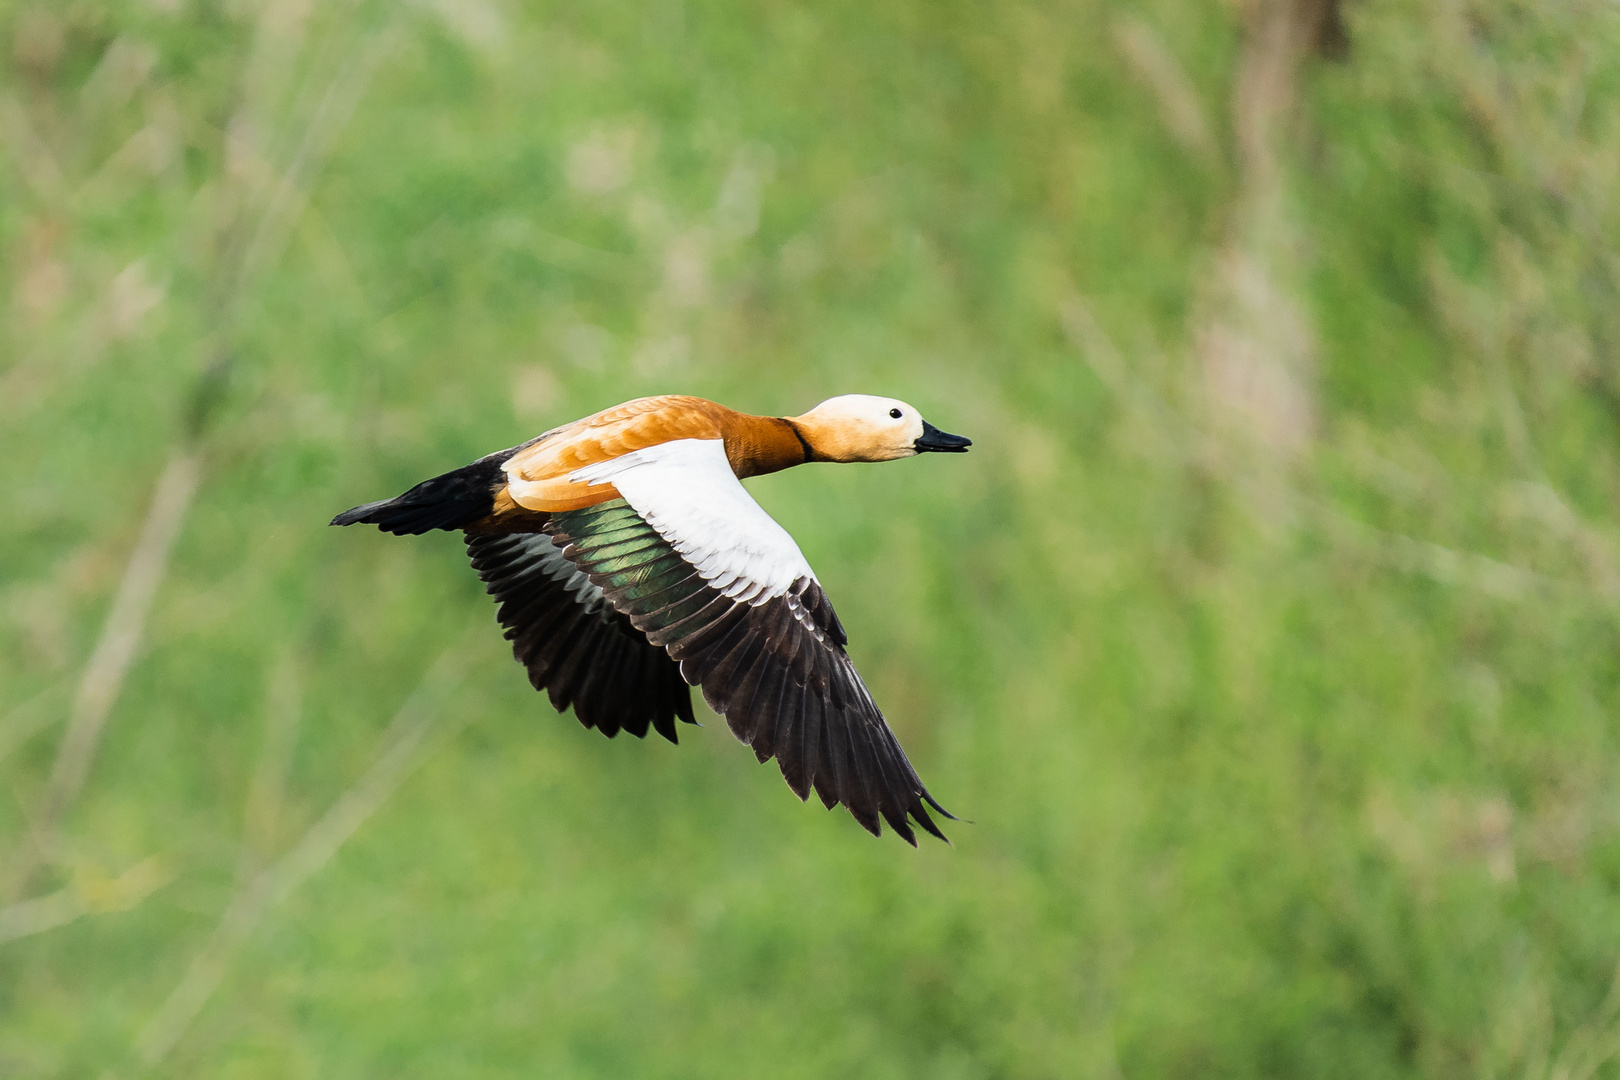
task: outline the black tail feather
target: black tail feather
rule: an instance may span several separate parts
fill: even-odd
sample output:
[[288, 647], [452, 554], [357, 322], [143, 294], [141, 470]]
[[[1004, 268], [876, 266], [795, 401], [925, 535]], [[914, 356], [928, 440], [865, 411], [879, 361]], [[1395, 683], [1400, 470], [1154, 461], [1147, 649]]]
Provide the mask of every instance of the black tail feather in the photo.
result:
[[396, 498], [356, 506], [332, 518], [331, 525], [342, 526], [360, 523], [377, 525], [382, 531], [400, 535], [415, 535], [436, 529], [453, 530], [463, 528], [493, 512], [495, 494], [506, 479], [501, 465], [515, 452], [514, 448], [481, 459], [471, 464], [422, 482]]

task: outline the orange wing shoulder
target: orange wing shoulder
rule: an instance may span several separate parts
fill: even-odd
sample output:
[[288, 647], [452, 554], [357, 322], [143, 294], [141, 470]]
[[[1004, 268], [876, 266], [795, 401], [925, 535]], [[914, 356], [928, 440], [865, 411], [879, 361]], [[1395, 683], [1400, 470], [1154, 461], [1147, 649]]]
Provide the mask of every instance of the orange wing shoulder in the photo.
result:
[[519, 505], [534, 511], [555, 512], [582, 508], [619, 497], [611, 484], [591, 485], [571, 483], [567, 478], [580, 468], [612, 459], [643, 448], [678, 439], [721, 439], [725, 417], [730, 410], [701, 398], [669, 395], [632, 400], [566, 426], [505, 462], [510, 497]]

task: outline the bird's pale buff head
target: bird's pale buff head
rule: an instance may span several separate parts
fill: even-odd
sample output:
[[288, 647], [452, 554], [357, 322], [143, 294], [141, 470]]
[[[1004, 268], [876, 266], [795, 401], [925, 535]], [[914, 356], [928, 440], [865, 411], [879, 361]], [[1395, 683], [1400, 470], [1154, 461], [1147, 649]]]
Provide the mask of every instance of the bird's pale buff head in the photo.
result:
[[965, 452], [971, 440], [942, 432], [923, 419], [917, 409], [899, 400], [869, 395], [851, 394], [828, 399], [806, 413], [791, 419], [820, 460], [840, 462], [877, 462], [909, 457], [924, 452]]

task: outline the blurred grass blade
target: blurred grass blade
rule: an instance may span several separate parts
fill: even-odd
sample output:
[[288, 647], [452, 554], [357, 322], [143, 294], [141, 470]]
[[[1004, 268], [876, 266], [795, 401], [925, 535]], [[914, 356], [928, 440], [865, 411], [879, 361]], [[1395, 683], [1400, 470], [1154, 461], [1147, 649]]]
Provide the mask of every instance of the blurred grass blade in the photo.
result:
[[302, 709], [303, 672], [299, 662], [290, 653], [280, 658], [269, 671], [264, 741], [250, 781], [244, 811], [243, 834], [238, 869], [238, 882], [249, 880], [259, 872], [272, 846], [297, 743]]
[[442, 707], [460, 678], [461, 662], [455, 650], [442, 655], [393, 718], [381, 741], [383, 746], [372, 765], [280, 860], [248, 882], [225, 911], [211, 938], [193, 959], [182, 980], [139, 1034], [135, 1052], [145, 1068], [155, 1066], [168, 1054], [220, 984], [234, 956], [266, 913], [316, 873], [434, 749], [468, 722], [469, 714], [463, 709], [444, 721]]
[[227, 310], [228, 317], [245, 296], [255, 279], [279, 257], [309, 198], [309, 184], [326, 159], [337, 134], [350, 119], [377, 69], [398, 42], [397, 29], [392, 26], [366, 40], [332, 79], [305, 128], [290, 162], [280, 175], [270, 180], [271, 191], [240, 261]]
[[1158, 104], [1166, 127], [1184, 148], [1206, 160], [1215, 160], [1219, 154], [1219, 148], [1196, 88], [1164, 41], [1148, 22], [1136, 15], [1116, 17], [1111, 27], [1115, 45], [1142, 84], [1153, 94]]
[[136, 865], [117, 878], [111, 879], [93, 872], [82, 872], [76, 875], [73, 883], [52, 894], [0, 908], [0, 944], [47, 931], [71, 923], [84, 915], [127, 910], [170, 881], [173, 875], [161, 858], [152, 857]]
[[181, 452], [171, 457], [157, 483], [143, 526], [92, 654], [79, 683], [68, 726], [58, 750], [35, 825], [33, 853], [19, 858], [7, 894], [14, 896], [23, 891], [41, 862], [54, 858], [61, 817], [83, 787], [107, 719], [138, 648], [153, 599], [166, 572], [171, 552], [200, 479], [200, 462], [196, 454]]

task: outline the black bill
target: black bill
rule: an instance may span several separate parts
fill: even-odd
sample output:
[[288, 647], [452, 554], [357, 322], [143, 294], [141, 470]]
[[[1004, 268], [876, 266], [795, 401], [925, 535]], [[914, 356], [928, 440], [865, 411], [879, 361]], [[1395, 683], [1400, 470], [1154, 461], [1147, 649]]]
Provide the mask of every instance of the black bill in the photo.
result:
[[914, 449], [918, 452], [937, 452], [964, 453], [972, 444], [970, 439], [964, 437], [943, 432], [924, 420], [922, 435], [914, 442]]

